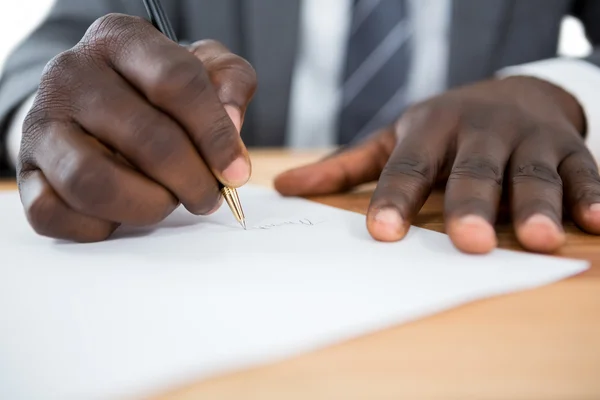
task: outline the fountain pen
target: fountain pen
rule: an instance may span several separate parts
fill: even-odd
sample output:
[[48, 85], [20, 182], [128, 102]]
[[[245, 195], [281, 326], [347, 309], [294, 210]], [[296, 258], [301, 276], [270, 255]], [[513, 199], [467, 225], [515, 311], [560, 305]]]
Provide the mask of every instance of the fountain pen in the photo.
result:
[[[178, 44], [178, 40], [167, 16], [159, 0], [144, 0], [144, 4], [149, 15], [151, 23], [162, 33], [171, 40]], [[220, 191], [236, 219], [245, 230], [246, 228], [245, 216], [240, 201], [239, 196], [236, 189], [224, 186], [223, 184], [219, 182], [219, 187]]]

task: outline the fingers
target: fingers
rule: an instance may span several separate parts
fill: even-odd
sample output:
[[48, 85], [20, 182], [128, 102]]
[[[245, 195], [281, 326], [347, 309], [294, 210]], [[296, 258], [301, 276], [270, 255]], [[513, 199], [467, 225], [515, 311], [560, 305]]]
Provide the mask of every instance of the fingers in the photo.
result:
[[513, 221], [517, 238], [524, 248], [531, 251], [546, 253], [556, 251], [566, 241], [562, 225], [563, 185], [557, 169], [560, 159], [556, 144], [548, 140], [544, 141], [537, 137], [531, 136], [516, 149], [512, 157], [509, 167], [510, 173], [510, 198]]
[[180, 126], [167, 115], [150, 105], [117, 74], [113, 71], [107, 71], [102, 78], [90, 83], [90, 90], [104, 95], [100, 96], [89, 96], [85, 92], [73, 99], [78, 105], [72, 116], [83, 128], [101, 141], [117, 151], [131, 164], [174, 194], [189, 211], [195, 214], [208, 214], [219, 204], [220, 194], [216, 179], [198, 153], [193, 143]]
[[244, 59], [230, 52], [227, 48], [217, 41], [211, 40], [202, 40], [191, 45], [189, 50], [203, 63], [208, 72], [212, 83], [222, 104], [239, 132], [243, 123], [244, 118], [247, 107], [256, 91], [257, 81], [256, 73], [252, 66]]
[[49, 237], [80, 242], [94, 242], [104, 240], [110, 236], [119, 224], [84, 215], [73, 210], [62, 201], [52, 189], [40, 170], [35, 170], [23, 174], [20, 180], [20, 195], [29, 223], [38, 234]]
[[458, 140], [458, 152], [449, 176], [446, 188], [445, 203], [445, 211], [446, 231], [457, 248], [467, 253], [487, 253], [496, 247], [497, 242], [494, 225], [499, 206], [502, 191], [503, 173], [508, 159], [512, 150], [510, 143], [506, 138], [510, 133], [504, 131], [501, 135], [494, 134], [487, 129], [483, 131], [470, 129], [460, 133]]
[[71, 123], [54, 122], [46, 125], [44, 134], [32, 155], [35, 165], [39, 166], [46, 179], [63, 202], [76, 212], [101, 220], [132, 225], [150, 225], [161, 221], [175, 209], [178, 203], [169, 191], [117, 160], [111, 153], [93, 138], [85, 134], [75, 125]]
[[425, 109], [412, 112], [402, 118], [398, 125], [398, 135], [404, 138], [396, 146], [383, 170], [378, 184], [371, 201], [367, 215], [367, 227], [371, 235], [376, 239], [382, 241], [396, 241], [402, 239], [406, 234], [411, 222], [425, 202], [439, 173], [443, 169], [446, 152], [450, 147], [451, 131], [456, 129], [457, 122], [452, 113], [447, 113], [440, 110], [430, 109]]
[[597, 165], [587, 148], [582, 145], [579, 149], [570, 153], [560, 164], [558, 172], [562, 179], [566, 206], [577, 225], [585, 231], [594, 234], [600, 234], [600, 179]]
[[247, 151], [234, 124], [225, 110], [211, 82], [209, 75], [201, 61], [186, 49], [173, 42], [161, 34], [143, 19], [124, 15], [111, 14], [97, 20], [88, 31], [76, 51], [82, 54], [101, 55], [107, 65], [114, 69], [139, 91], [156, 107], [169, 115], [181, 125], [212, 172], [225, 185], [237, 187], [245, 183], [250, 177], [250, 163]]
[[[190, 51], [169, 40], [141, 18], [113, 14], [101, 18], [92, 25], [78, 45], [54, 58], [44, 70], [35, 104], [29, 113], [22, 144], [20, 183], [37, 194], [23, 193], [31, 208], [30, 219], [39, 231], [52, 236], [52, 232], [36, 213], [40, 210], [55, 210], [57, 215], [66, 214], [53, 236], [84, 240], [105, 237], [117, 224], [148, 225], [160, 221], [181, 202], [194, 214], [207, 214], [220, 205], [218, 178], [225, 185], [239, 186], [248, 180], [250, 173], [248, 155], [239, 134], [246, 107], [256, 88], [256, 76], [250, 65], [215, 42], [200, 42]], [[87, 221], [78, 225], [95, 224], [101, 226], [82, 238], [76, 226], [63, 226], [83, 218]], [[202, 60], [209, 65], [208, 71]]]
[[390, 128], [373, 135], [363, 143], [331, 157], [310, 165], [288, 171], [275, 178], [274, 186], [282, 195], [295, 196], [320, 195], [344, 191], [363, 183], [376, 180], [379, 176], [394, 147], [396, 141], [394, 133]]

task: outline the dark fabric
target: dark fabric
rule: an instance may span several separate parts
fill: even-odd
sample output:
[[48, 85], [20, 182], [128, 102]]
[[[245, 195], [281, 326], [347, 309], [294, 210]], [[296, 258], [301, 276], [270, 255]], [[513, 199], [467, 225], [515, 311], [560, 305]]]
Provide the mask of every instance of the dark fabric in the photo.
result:
[[[256, 68], [259, 80], [259, 88], [244, 124], [243, 137], [250, 146], [283, 146], [288, 112], [290, 88], [296, 53], [301, 0], [164, 0], [163, 4], [180, 39], [189, 42], [206, 38], [220, 40], [237, 53], [247, 58]], [[448, 86], [452, 87], [491, 77], [499, 69], [506, 66], [555, 57], [561, 18], [570, 13], [581, 19], [594, 46], [594, 53], [586, 60], [600, 66], [600, 0], [453, 0], [449, 37], [449, 53]], [[46, 20], [24, 41], [13, 52], [7, 61], [0, 82], [0, 141], [7, 131], [10, 114], [30, 95], [35, 92], [44, 67], [51, 58], [76, 44], [94, 20], [108, 13], [115, 12], [146, 16], [142, 0], [56, 0]], [[0, 153], [0, 165], [6, 162]]]
[[354, 12], [348, 46], [342, 94], [342, 105], [338, 127], [338, 144], [348, 144], [359, 137], [391, 123], [400, 113], [406, 104], [404, 95], [410, 63], [410, 48], [412, 32], [407, 0], [363, 0], [355, 3]]

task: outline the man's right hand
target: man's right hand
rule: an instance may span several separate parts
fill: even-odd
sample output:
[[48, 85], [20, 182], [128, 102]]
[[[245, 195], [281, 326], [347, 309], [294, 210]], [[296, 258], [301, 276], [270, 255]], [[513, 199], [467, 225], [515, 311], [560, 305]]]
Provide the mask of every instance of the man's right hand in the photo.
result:
[[239, 187], [249, 180], [251, 169], [248, 154], [239, 134], [246, 108], [256, 89], [256, 75], [251, 65], [214, 41], [199, 42], [186, 49], [169, 40], [144, 19], [122, 15], [108, 15], [96, 21], [76, 46], [53, 59], [45, 69], [35, 102], [25, 121], [18, 170], [19, 191], [29, 221], [38, 234], [56, 238], [85, 242], [105, 240], [121, 223], [139, 226], [154, 224], [165, 218], [181, 203], [192, 213], [202, 215], [212, 213], [222, 204], [217, 179], [227, 186]]

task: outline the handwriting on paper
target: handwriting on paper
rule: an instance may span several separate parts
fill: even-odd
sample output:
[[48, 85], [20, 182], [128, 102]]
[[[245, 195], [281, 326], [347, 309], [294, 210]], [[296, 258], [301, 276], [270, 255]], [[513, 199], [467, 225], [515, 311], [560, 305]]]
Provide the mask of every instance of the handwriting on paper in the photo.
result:
[[322, 222], [316, 222], [311, 220], [307, 218], [302, 218], [302, 219], [286, 221], [275, 223], [259, 225], [254, 228], [255, 229], [267, 230], [279, 227], [292, 225], [309, 226], [314, 226]]

